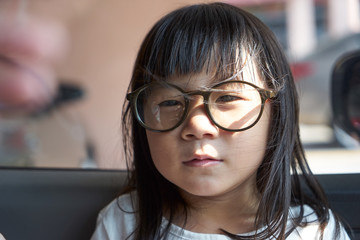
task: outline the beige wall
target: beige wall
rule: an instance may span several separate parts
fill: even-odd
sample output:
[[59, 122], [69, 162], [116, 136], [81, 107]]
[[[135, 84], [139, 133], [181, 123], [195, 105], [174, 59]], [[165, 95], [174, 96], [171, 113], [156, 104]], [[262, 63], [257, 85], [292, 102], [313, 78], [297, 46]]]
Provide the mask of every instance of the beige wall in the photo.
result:
[[122, 160], [122, 149], [120, 128], [121, 110], [124, 97], [131, 73], [137, 50], [144, 36], [154, 22], [170, 10], [195, 1], [187, 0], [134, 0], [130, 1], [120, 0], [80, 0], [74, 1], [70, 0], [56, 1], [30, 0], [28, 4], [29, 12], [62, 21], [67, 27], [70, 35], [70, 51], [59, 67], [59, 77], [63, 78], [74, 79], [85, 87], [87, 94], [86, 100], [74, 106], [88, 129], [90, 136], [95, 142], [97, 149], [98, 161], [101, 168], [117, 168], [126, 166]]

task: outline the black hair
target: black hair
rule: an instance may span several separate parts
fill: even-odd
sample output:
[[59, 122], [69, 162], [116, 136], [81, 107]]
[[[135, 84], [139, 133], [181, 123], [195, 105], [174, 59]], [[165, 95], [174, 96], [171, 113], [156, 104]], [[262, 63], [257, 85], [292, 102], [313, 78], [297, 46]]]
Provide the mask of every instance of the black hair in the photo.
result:
[[[260, 77], [268, 88], [278, 91], [276, 97], [271, 100], [271, 121], [265, 157], [257, 172], [257, 187], [261, 197], [255, 224], [258, 230], [263, 226], [269, 227], [253, 236], [240, 236], [224, 231], [225, 234], [234, 239], [263, 239], [275, 236], [279, 239], [285, 239], [297, 226], [305, 226], [303, 205], [308, 205], [316, 212], [322, 233], [329, 220], [329, 207], [324, 192], [308, 166], [299, 136], [298, 105], [296, 89], [288, 62], [276, 38], [266, 25], [253, 15], [236, 7], [222, 3], [212, 3], [188, 6], [171, 12], [156, 23], [144, 39], [137, 56], [128, 92], [133, 91], [147, 83], [160, 79], [166, 80], [169, 76], [194, 74], [203, 71], [215, 71], [217, 79], [225, 79], [238, 72], [249, 59], [255, 64]], [[144, 128], [140, 126], [131, 112], [130, 104], [126, 102], [123, 108], [123, 129], [125, 153], [130, 173], [127, 191], [137, 190], [137, 222], [133, 237], [137, 240], [159, 239], [166, 235], [176, 212], [181, 208], [186, 215], [187, 204], [178, 192], [177, 187], [162, 176], [153, 164]], [[164, 212], [169, 213], [169, 227], [162, 231], [160, 226]], [[289, 216], [290, 206], [300, 206], [300, 216]], [[336, 217], [336, 236], [339, 232], [340, 225]], [[292, 219], [292, 228], [287, 228], [287, 220]], [[303, 192], [303, 187], [308, 189], [308, 195]]]

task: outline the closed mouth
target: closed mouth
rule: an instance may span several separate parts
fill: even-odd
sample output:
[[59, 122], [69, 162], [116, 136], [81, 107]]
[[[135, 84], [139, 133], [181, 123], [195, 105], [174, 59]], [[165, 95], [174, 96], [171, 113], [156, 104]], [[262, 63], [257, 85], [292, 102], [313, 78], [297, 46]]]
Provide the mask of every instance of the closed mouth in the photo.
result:
[[222, 162], [223, 162], [223, 160], [210, 157], [206, 156], [199, 156], [187, 161], [184, 161], [183, 164], [187, 166], [194, 167], [206, 167], [216, 165]]

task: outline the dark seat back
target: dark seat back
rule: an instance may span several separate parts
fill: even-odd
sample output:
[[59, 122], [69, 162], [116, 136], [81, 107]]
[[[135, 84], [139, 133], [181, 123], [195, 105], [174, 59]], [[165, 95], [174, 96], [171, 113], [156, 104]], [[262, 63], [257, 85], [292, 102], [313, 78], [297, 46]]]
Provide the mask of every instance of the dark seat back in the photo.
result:
[[76, 170], [40, 169], [0, 169], [0, 232], [4, 235], [7, 240], [27, 239], [48, 240], [75, 240], [90, 239], [91, 235], [94, 230], [98, 212], [108, 203], [118, 195], [125, 180], [126, 175], [125, 171]]
[[[88, 240], [94, 230], [98, 212], [108, 203], [118, 195], [125, 181], [127, 171], [81, 170], [47, 169], [0, 169], [0, 232], [9, 240], [25, 239], [48, 240]], [[328, 195], [334, 210], [338, 212], [343, 219], [350, 224], [354, 231], [356, 239], [360, 239], [360, 174], [344, 174], [340, 175], [319, 175], [318, 177]]]
[[[360, 173], [356, 174], [337, 174], [321, 175], [317, 175], [317, 177], [324, 189], [327, 195], [329, 201], [332, 208], [340, 217], [344, 223], [346, 228], [351, 228], [353, 233], [353, 239], [360, 239]], [[350, 235], [350, 229], [347, 229], [349, 233]]]

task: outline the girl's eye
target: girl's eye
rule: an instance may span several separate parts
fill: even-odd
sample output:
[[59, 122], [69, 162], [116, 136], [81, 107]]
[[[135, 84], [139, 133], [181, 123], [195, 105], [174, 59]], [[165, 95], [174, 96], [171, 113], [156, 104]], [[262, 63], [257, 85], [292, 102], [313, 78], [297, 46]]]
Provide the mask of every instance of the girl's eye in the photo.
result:
[[158, 104], [160, 107], [170, 107], [182, 105], [180, 104], [182, 103], [176, 100], [167, 100], [165, 101], [164, 101]]
[[243, 100], [244, 99], [238, 96], [228, 95], [224, 95], [222, 96], [221, 96], [218, 98], [216, 100], [217, 103], [225, 103], [239, 100]]

